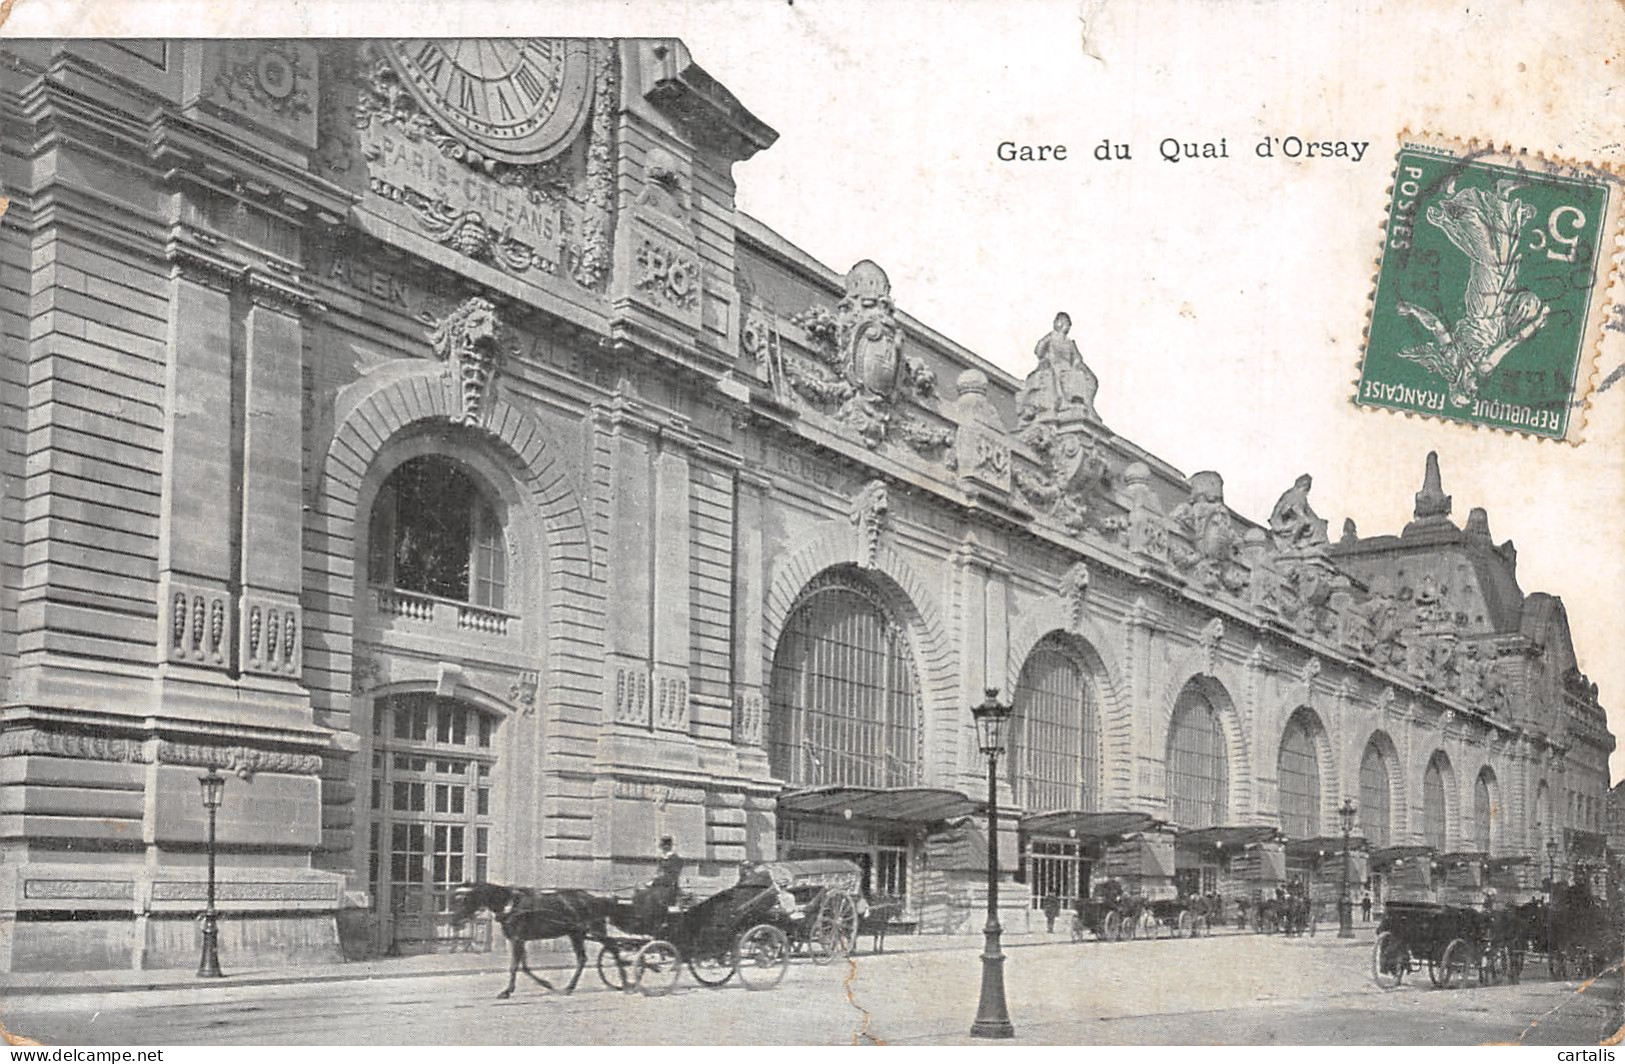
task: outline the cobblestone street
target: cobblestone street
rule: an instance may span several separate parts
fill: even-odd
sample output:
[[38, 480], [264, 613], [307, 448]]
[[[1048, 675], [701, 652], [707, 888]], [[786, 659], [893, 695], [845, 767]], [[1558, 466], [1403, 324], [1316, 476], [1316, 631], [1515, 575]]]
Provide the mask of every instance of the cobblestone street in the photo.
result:
[[[731, 985], [715, 991], [699, 988], [686, 974], [670, 997], [646, 998], [606, 990], [590, 968], [574, 996], [553, 995], [523, 980], [512, 1000], [496, 1000], [504, 976], [487, 970], [245, 986], [177, 987], [86, 993], [7, 992], [6, 1025], [13, 1032], [53, 1044], [303, 1044], [848, 1043], [856, 1041], [927, 1044], [964, 1043], [975, 1008], [980, 967], [976, 948], [962, 943], [950, 949], [920, 948], [819, 968], [798, 960], [778, 989], [756, 993]], [[1324, 935], [1305, 941], [1247, 935], [1190, 940], [1073, 945], [1059, 941], [1011, 948], [1007, 968], [1010, 1007], [1019, 1042], [1034, 1044], [1594, 1044], [1617, 1028], [1620, 990], [1617, 972], [1588, 985], [1549, 981], [1537, 962], [1521, 985], [1433, 990], [1425, 978], [1385, 993], [1370, 981], [1368, 936], [1351, 943]]]

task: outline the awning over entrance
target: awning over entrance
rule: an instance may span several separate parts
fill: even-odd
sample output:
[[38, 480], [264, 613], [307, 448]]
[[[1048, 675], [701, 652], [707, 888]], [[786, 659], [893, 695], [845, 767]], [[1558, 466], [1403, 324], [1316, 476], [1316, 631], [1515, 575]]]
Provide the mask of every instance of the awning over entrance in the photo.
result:
[[869, 788], [841, 785], [827, 785], [786, 792], [779, 796], [778, 805], [780, 812], [870, 819], [919, 824], [930, 824], [967, 816], [980, 808], [980, 804], [958, 791], [941, 788]]
[[1446, 867], [1454, 866], [1482, 864], [1488, 860], [1488, 854], [1481, 851], [1458, 851], [1441, 854], [1437, 859], [1438, 863]]
[[1529, 865], [1535, 863], [1534, 858], [1528, 854], [1520, 854], [1516, 855], [1505, 855], [1488, 858], [1487, 865], [1490, 871], [1497, 871], [1513, 867]]
[[1435, 851], [1430, 847], [1417, 845], [1387, 847], [1371, 853], [1370, 864], [1374, 870], [1379, 870], [1404, 860], [1410, 860], [1415, 858], [1430, 857]]
[[[1343, 852], [1344, 841], [1342, 836], [1322, 836], [1313, 838], [1289, 840], [1286, 845], [1287, 856], [1296, 859], [1307, 859], [1337, 856]], [[1366, 850], [1366, 840], [1359, 836], [1351, 836], [1348, 841], [1348, 848], [1351, 853]]]
[[1568, 829], [1566, 833], [1570, 857], [1575, 859], [1602, 858], [1606, 848], [1606, 836], [1600, 833], [1579, 829]]
[[1030, 835], [1065, 836], [1069, 841], [1074, 839], [1081, 845], [1115, 841], [1129, 835], [1145, 831], [1157, 825], [1158, 821], [1149, 814], [1134, 812], [1102, 812], [1071, 810], [1063, 810], [1027, 815], [1021, 819], [1021, 830]]
[[1224, 826], [1204, 828], [1181, 832], [1176, 835], [1176, 845], [1181, 848], [1190, 847], [1210, 847], [1223, 850], [1239, 851], [1250, 845], [1276, 840], [1279, 836], [1278, 828], [1262, 825]]

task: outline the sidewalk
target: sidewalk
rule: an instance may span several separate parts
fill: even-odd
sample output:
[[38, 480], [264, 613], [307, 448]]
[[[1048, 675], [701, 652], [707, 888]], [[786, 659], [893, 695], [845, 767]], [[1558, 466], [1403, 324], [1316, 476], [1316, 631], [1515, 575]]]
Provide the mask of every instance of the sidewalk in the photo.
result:
[[[238, 969], [233, 967], [229, 955], [221, 958], [227, 976], [221, 980], [199, 979], [192, 969], [72, 971], [0, 973], [0, 997], [282, 985], [507, 972], [507, 946], [499, 937], [490, 952], [439, 953], [344, 962]], [[983, 935], [921, 935], [889, 936], [883, 956], [925, 952], [978, 951], [983, 947]], [[572, 971], [574, 963], [566, 940], [530, 943], [526, 958], [536, 971]], [[1370, 947], [1371, 926], [1357, 927], [1355, 940], [1338, 940], [1335, 925], [1315, 935], [1285, 940], [1308, 946]], [[1071, 945], [1069, 936], [1058, 931], [1005, 936], [1002, 947], [1008, 951], [1040, 946]], [[589, 978], [597, 953], [597, 944], [588, 943], [588, 968], [582, 978]], [[1114, 943], [1095, 943], [1090, 935], [1077, 948], [1114, 948]], [[865, 938], [856, 957], [859, 961], [876, 956], [868, 951], [871, 943]], [[1254, 933], [1225, 928], [1215, 931], [1220, 936]]]

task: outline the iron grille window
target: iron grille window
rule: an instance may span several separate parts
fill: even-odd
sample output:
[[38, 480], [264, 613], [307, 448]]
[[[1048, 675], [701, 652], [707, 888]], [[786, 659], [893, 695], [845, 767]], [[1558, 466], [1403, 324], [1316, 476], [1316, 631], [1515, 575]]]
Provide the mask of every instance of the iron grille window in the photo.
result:
[[371, 870], [381, 909], [393, 913], [423, 915], [448, 912], [450, 891], [464, 880], [483, 880], [487, 873], [493, 755], [489, 751], [494, 727], [489, 717], [468, 706], [430, 693], [411, 693], [380, 698], [375, 707], [375, 736], [388, 736], [373, 757], [374, 824], [369, 829]]
[[1362, 834], [1371, 845], [1381, 847], [1389, 845], [1390, 829], [1390, 777], [1385, 757], [1375, 742], [1368, 744], [1362, 759], [1360, 774], [1360, 823]]
[[500, 521], [475, 482], [456, 462], [440, 456], [430, 455], [409, 460], [389, 474], [375, 502], [370, 519], [368, 577], [371, 583], [502, 610], [505, 606], [507, 576], [505, 539]]
[[1475, 848], [1480, 852], [1487, 854], [1491, 852], [1492, 831], [1491, 832], [1492, 804], [1489, 778], [1486, 772], [1479, 775], [1475, 783], [1474, 802], [1474, 828]]
[[1227, 808], [1228, 780], [1226, 746], [1216, 711], [1206, 696], [1193, 686], [1188, 686], [1180, 696], [1171, 722], [1167, 758], [1170, 819], [1186, 829], [1220, 826]]
[[1010, 757], [1018, 799], [1027, 810], [1093, 809], [1099, 773], [1097, 727], [1091, 686], [1082, 667], [1071, 657], [1053, 646], [1039, 645], [1023, 667], [1016, 691], [1015, 706], [1016, 717]]
[[868, 787], [910, 786], [918, 781], [919, 747], [919, 702], [910, 649], [904, 635], [882, 607], [863, 592], [845, 584], [828, 584], [811, 590], [790, 615], [775, 654], [771, 686], [769, 741], [772, 770], [776, 776], [798, 786], [837, 784]]
[[1423, 785], [1424, 827], [1425, 844], [1441, 852], [1447, 848], [1447, 824], [1445, 780], [1441, 765], [1441, 755], [1435, 754], [1425, 770]]
[[1080, 898], [1086, 896], [1089, 888], [1090, 864], [1081, 847], [1074, 843], [1036, 840], [1031, 843], [1028, 874], [1031, 887], [1031, 904], [1034, 909], [1041, 909], [1046, 898], [1053, 896], [1060, 899], [1062, 911], [1073, 910]]
[[1289, 838], [1308, 839], [1319, 835], [1321, 794], [1318, 758], [1308, 725], [1301, 715], [1294, 715], [1285, 731], [1278, 753], [1278, 774], [1280, 797], [1280, 817], [1282, 830]]

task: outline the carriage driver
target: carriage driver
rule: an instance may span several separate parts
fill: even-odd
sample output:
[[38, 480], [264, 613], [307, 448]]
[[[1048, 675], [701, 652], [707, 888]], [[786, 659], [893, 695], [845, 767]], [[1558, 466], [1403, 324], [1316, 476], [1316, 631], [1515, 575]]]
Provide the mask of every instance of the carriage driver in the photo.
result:
[[684, 861], [676, 852], [672, 836], [663, 836], [659, 841], [655, 872], [647, 887], [637, 891], [634, 897], [634, 906], [640, 922], [653, 925], [659, 922], [665, 912], [679, 901], [680, 893], [680, 879]]

